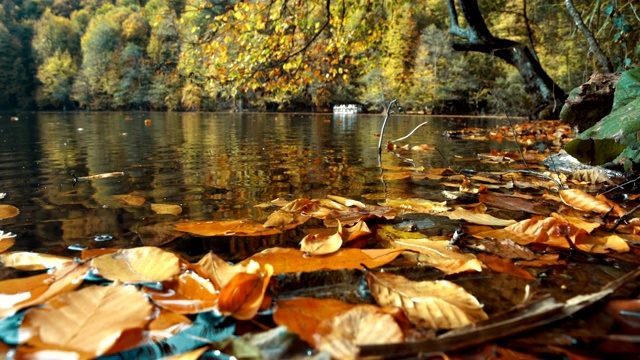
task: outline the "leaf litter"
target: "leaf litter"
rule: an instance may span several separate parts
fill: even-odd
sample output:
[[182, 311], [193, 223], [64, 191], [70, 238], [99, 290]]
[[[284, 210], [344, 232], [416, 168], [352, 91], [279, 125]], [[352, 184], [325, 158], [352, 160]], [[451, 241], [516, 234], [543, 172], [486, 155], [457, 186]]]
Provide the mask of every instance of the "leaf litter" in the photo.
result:
[[[632, 281], [638, 276], [640, 222], [634, 214], [638, 199], [628, 195], [625, 203], [614, 200], [613, 194], [625, 191], [621, 188], [601, 196], [595, 193], [619, 182], [594, 171], [564, 175], [518, 170], [523, 157], [532, 168], [539, 168], [544, 154], [495, 152], [478, 157], [503, 171], [469, 172], [384, 164], [381, 178], [420, 187], [421, 181], [434, 181], [453, 188], [429, 200], [391, 188], [388, 194], [362, 194], [363, 201], [331, 195], [324, 199], [277, 199], [259, 206], [270, 214], [264, 219], [236, 219], [220, 221], [188, 221], [178, 205], [152, 203], [139, 195], [118, 195], [113, 198], [129, 207], [149, 207], [160, 217], [137, 228], [144, 246], [124, 249], [103, 248], [83, 251], [80, 258], [10, 251], [16, 241], [15, 234], [0, 232], [0, 259], [5, 274], [0, 281], [0, 349], [12, 349], [18, 357], [74, 356], [80, 358], [194, 356], [225, 353], [236, 357], [272, 354], [276, 343], [278, 356], [293, 355], [301, 341], [318, 352], [337, 358], [414, 356], [443, 351], [456, 356], [486, 354], [488, 347], [501, 354], [522, 354], [522, 342], [553, 328], [574, 341], [571, 346], [537, 338], [539, 345], [524, 352], [573, 356], [593, 347], [574, 345], [585, 339], [576, 323], [591, 316], [608, 316], [619, 325], [604, 331], [601, 341], [618, 341], [617, 353], [633, 353], [638, 342], [627, 334], [637, 334], [638, 290]], [[233, 242], [238, 238], [263, 239], [272, 237], [286, 241], [254, 249], [246, 256], [231, 263], [211, 250], [192, 258], [172, 245], [194, 239]], [[553, 140], [555, 147], [564, 143], [570, 130], [545, 122], [514, 125], [516, 134], [537, 132]], [[473, 128], [448, 136], [498, 140], [513, 139], [513, 129], [496, 128], [485, 134]], [[428, 146], [394, 146], [389, 149], [401, 157], [409, 151], [433, 150]], [[3, 204], [0, 218], [19, 216], [18, 207]], [[354, 302], [345, 302], [339, 288], [359, 294]], [[592, 305], [605, 301], [605, 313]], [[297, 296], [304, 287], [312, 297]], [[616, 292], [618, 299], [606, 302], [606, 298]]]

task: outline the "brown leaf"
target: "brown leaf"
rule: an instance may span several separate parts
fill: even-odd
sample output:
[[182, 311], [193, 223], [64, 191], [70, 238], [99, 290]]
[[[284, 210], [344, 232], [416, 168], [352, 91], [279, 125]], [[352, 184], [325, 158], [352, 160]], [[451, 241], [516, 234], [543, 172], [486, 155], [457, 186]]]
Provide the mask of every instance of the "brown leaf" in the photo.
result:
[[225, 221], [205, 221], [187, 222], [179, 223], [175, 226], [174, 230], [190, 233], [203, 236], [267, 236], [281, 233], [281, 231], [275, 228], [265, 228], [262, 223], [250, 220], [227, 220]]
[[117, 252], [97, 257], [91, 260], [91, 265], [97, 269], [100, 275], [109, 280], [130, 283], [157, 282], [170, 280], [180, 272], [180, 259], [174, 254], [155, 247], [140, 247], [136, 248], [119, 250]]
[[488, 214], [480, 213], [475, 213], [460, 207], [458, 207], [453, 211], [441, 213], [438, 215], [443, 215], [455, 220], [464, 220], [470, 223], [481, 225], [494, 226], [507, 226], [516, 223], [516, 221], [511, 219], [507, 220], [494, 217]]
[[595, 197], [592, 195], [588, 194], [581, 190], [577, 189], [565, 189], [558, 192], [560, 197], [564, 203], [576, 209], [589, 212], [592, 211], [601, 214], [609, 213], [613, 216], [618, 217], [625, 215], [625, 211], [616, 204], [611, 202], [603, 197]]
[[16, 235], [12, 233], [4, 233], [4, 231], [0, 230], [0, 253], [4, 252], [15, 244], [15, 237]]
[[239, 320], [248, 320], [253, 318], [257, 313], [262, 303], [270, 279], [274, 272], [273, 267], [267, 263], [254, 271], [250, 270], [260, 265], [255, 265], [249, 264], [247, 267], [247, 273], [237, 273], [231, 280], [220, 292], [218, 300], [218, 305], [219, 311], [223, 314], [230, 315]]
[[246, 266], [240, 264], [232, 265], [216, 255], [211, 251], [199, 260], [197, 264], [212, 281], [217, 289], [221, 289], [229, 283], [236, 274], [246, 272]]
[[374, 273], [370, 271], [365, 275], [373, 296], [381, 306], [398, 306], [403, 309], [412, 323], [418, 326], [437, 329], [451, 329], [475, 323], [488, 318], [477, 299], [467, 292], [461, 287], [447, 280], [425, 281], [418, 282], [409, 280], [401, 276], [384, 273]]
[[535, 280], [535, 277], [529, 272], [513, 263], [512, 260], [502, 258], [498, 256], [486, 254], [477, 254], [479, 260], [492, 270], [498, 272], [505, 273], [528, 280]]
[[360, 220], [355, 225], [347, 227], [343, 227], [343, 240], [346, 234], [348, 236], [346, 241], [351, 241], [356, 239], [362, 237], [369, 235], [372, 233], [365, 221]]
[[489, 192], [489, 193], [481, 195], [481, 201], [487, 205], [492, 207], [509, 210], [518, 211], [524, 211], [533, 214], [541, 215], [545, 210], [540, 206], [536, 206], [536, 202], [521, 198], [515, 195], [506, 195], [493, 192]]
[[184, 235], [184, 232], [175, 231], [173, 223], [161, 222], [160, 222], [149, 225], [139, 225], [135, 230], [143, 244], [146, 246], [159, 246], [167, 244]]
[[0, 319], [12, 315], [18, 311], [27, 307], [41, 304], [56, 295], [65, 292], [71, 291], [80, 286], [85, 275], [89, 271], [90, 267], [88, 263], [80, 263], [71, 262], [65, 263], [54, 269], [52, 273], [41, 274], [25, 278], [12, 279], [0, 281], [0, 297], [2, 300], [0, 303]]
[[124, 194], [126, 195], [112, 195], [112, 199], [113, 199], [126, 205], [131, 206], [139, 206], [143, 205], [146, 201], [145, 199], [141, 197], [128, 194]]
[[17, 269], [30, 271], [33, 270], [43, 270], [55, 267], [67, 262], [73, 262], [72, 258], [46, 254], [42, 254], [30, 252], [12, 252], [8, 253], [0, 254], [0, 262], [5, 266], [12, 267]]
[[134, 328], [141, 328], [147, 323], [153, 307], [142, 294], [133, 286], [124, 286], [116, 284], [109, 286], [90, 286], [74, 292], [62, 294], [51, 300], [43, 308], [35, 308], [28, 311], [20, 329], [28, 332], [33, 336], [37, 336], [42, 343], [97, 356], [105, 353], [118, 339], [123, 331]]
[[204, 279], [194, 272], [188, 271], [183, 273], [174, 280], [163, 282], [163, 291], [160, 291], [144, 287], [145, 293], [149, 294], [155, 303], [162, 308], [182, 314], [191, 314], [213, 310], [217, 304], [217, 292], [214, 286], [208, 279]]
[[354, 206], [358, 208], [362, 209], [366, 208], [366, 205], [359, 201], [354, 200], [339, 196], [333, 195], [327, 195], [327, 199], [328, 198], [340, 204], [344, 205], [348, 207]]
[[337, 315], [355, 307], [355, 305], [334, 299], [299, 298], [284, 300], [277, 300], [275, 310], [273, 314], [273, 319], [276, 324], [282, 326], [286, 326], [288, 330], [298, 335], [301, 339], [316, 347], [316, 341], [314, 337], [317, 328], [323, 320], [330, 319]]
[[0, 220], [11, 218], [17, 216], [20, 212], [18, 208], [12, 205], [11, 205], [4, 204], [0, 205]]
[[377, 344], [400, 343], [404, 341], [404, 337], [401, 329], [392, 316], [384, 312], [380, 309], [374, 306], [368, 305], [360, 305], [341, 314], [330, 320], [323, 321], [317, 328], [318, 333], [317, 348], [321, 351], [328, 352], [333, 358], [342, 359], [356, 359], [359, 351], [358, 345], [369, 344]]
[[435, 214], [446, 211], [450, 209], [446, 206], [446, 202], [434, 202], [429, 200], [416, 198], [412, 198], [410, 199], [386, 199], [386, 201], [379, 205], [392, 207], [398, 210], [399, 213], [422, 213]]
[[340, 249], [342, 245], [342, 226], [338, 220], [338, 230], [332, 234], [328, 235], [313, 233], [306, 235], [301, 241], [301, 248], [300, 250], [311, 255], [324, 255], [333, 253]]
[[153, 203], [155, 204], [151, 204], [151, 208], [155, 213], [159, 214], [178, 215], [182, 213], [182, 208], [180, 205], [168, 204], [159, 204]]
[[508, 259], [516, 259], [533, 260], [537, 258], [535, 253], [526, 247], [520, 245], [509, 239], [498, 240], [482, 238], [483, 239], [469, 239], [465, 240], [465, 246], [478, 251], [489, 253]]
[[256, 254], [240, 263], [246, 266], [251, 259], [261, 264], [271, 264], [274, 269], [274, 276], [283, 273], [308, 272], [320, 270], [343, 269], [363, 269], [363, 264], [368, 268], [375, 268], [386, 264], [394, 260], [404, 250], [398, 249], [362, 249], [343, 248], [334, 253], [328, 255], [314, 256], [309, 256], [297, 249], [272, 247]]
[[482, 263], [472, 254], [462, 254], [457, 246], [449, 244], [449, 241], [438, 241], [426, 239], [415, 239], [408, 238], [404, 239], [396, 239], [388, 244], [394, 248], [414, 251], [419, 253], [418, 260], [421, 264], [434, 267], [442, 271], [447, 274], [452, 274], [467, 271], [482, 271]]

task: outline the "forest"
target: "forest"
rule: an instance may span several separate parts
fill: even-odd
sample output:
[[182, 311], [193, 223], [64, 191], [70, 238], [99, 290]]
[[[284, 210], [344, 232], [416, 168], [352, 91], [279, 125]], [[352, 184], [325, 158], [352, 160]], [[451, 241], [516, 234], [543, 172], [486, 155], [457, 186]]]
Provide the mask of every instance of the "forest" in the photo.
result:
[[[2, 0], [0, 8], [0, 109], [210, 111], [326, 111], [338, 103], [359, 103], [371, 112], [381, 112], [390, 100], [396, 98], [405, 109], [421, 113], [438, 114], [449, 113], [533, 115], [546, 103], [531, 96], [530, 83], [505, 57], [504, 49], [498, 47], [479, 49], [470, 43], [459, 45], [463, 27], [476, 31], [478, 25], [469, 21], [478, 19], [496, 45], [507, 44], [509, 49], [523, 49], [548, 75], [556, 99], [587, 80], [594, 71], [622, 71], [640, 66], [639, 14], [633, 1], [576, 0], [574, 8], [610, 63], [603, 67], [563, 1], [526, 0], [462, 1], [460, 25], [453, 1], [363, 0], [307, 0], [212, 1], [196, 0], [69, 0]], [[464, 8], [469, 4], [477, 7], [476, 13]]]

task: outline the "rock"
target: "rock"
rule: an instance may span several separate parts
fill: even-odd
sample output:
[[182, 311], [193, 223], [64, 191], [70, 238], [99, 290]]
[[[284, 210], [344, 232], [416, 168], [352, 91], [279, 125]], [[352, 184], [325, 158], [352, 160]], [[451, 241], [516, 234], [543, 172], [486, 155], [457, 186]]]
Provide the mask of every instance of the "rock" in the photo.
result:
[[560, 113], [560, 119], [564, 122], [576, 127], [582, 131], [592, 126], [606, 115], [610, 113], [614, 100], [614, 94], [620, 74], [616, 73], [608, 74], [594, 73], [586, 83], [572, 90], [569, 95]]

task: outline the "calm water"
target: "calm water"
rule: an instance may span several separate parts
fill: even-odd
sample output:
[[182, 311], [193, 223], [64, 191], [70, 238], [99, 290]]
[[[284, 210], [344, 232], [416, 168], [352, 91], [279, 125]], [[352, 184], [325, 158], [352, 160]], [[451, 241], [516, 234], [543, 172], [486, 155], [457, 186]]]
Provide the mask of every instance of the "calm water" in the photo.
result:
[[[277, 198], [319, 198], [331, 193], [361, 200], [362, 195], [396, 190], [423, 197], [429, 190], [406, 181], [382, 183], [377, 155], [378, 136], [384, 117], [366, 115], [344, 118], [326, 115], [170, 113], [22, 113], [17, 121], [10, 121], [11, 114], [2, 114], [0, 121], [0, 191], [7, 194], [0, 204], [12, 204], [21, 210], [20, 216], [0, 221], [0, 229], [19, 234], [14, 249], [69, 254], [68, 247], [76, 244], [91, 248], [110, 246], [137, 246], [142, 244], [136, 233], [139, 226], [170, 224], [180, 220], [262, 219], [267, 215], [253, 205]], [[385, 133], [385, 142], [405, 135], [420, 123], [429, 120], [430, 124], [419, 129], [409, 140], [414, 144], [435, 144], [455, 167], [469, 167], [460, 159], [503, 147], [514, 149], [508, 144], [443, 139], [442, 131], [469, 126], [503, 125], [502, 120], [433, 118], [414, 116], [391, 117]], [[443, 159], [435, 151], [410, 153], [416, 166], [443, 167]], [[149, 203], [178, 204], [184, 208], [180, 216], [154, 215]], [[77, 183], [74, 187], [72, 174], [83, 176], [123, 171], [125, 176]], [[147, 201], [143, 206], [126, 206], [111, 196], [127, 194], [142, 197]], [[407, 160], [383, 150], [382, 162], [386, 165], [412, 166]], [[94, 241], [97, 235], [108, 235], [114, 239], [105, 243]]]

